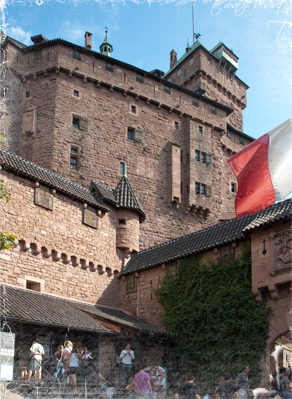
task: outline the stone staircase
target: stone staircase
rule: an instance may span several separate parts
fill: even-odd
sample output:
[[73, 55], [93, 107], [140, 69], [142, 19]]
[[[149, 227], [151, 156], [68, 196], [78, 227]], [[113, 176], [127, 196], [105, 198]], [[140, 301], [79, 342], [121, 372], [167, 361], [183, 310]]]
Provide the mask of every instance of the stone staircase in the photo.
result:
[[[6, 399], [12, 399], [16, 398], [23, 399], [102, 399], [106, 396], [101, 391], [100, 387], [95, 384], [85, 384], [79, 383], [78, 385], [77, 392], [73, 392], [71, 385], [66, 383], [58, 384], [57, 383], [53, 384], [46, 382], [42, 382], [41, 384], [31, 383], [27, 383], [20, 381], [14, 381], [7, 384]], [[126, 399], [127, 395], [126, 391], [117, 389], [114, 398], [117, 399]]]

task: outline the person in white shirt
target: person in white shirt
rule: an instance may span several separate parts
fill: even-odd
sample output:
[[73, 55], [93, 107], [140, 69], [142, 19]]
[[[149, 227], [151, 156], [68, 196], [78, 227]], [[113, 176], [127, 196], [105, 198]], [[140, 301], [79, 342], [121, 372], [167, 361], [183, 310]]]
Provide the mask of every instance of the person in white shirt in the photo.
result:
[[41, 380], [42, 360], [45, 355], [44, 349], [42, 345], [36, 342], [36, 340], [33, 340], [32, 345], [30, 349], [30, 354], [31, 358], [30, 362], [29, 367], [28, 381], [30, 381], [33, 371], [35, 380], [39, 383]]
[[122, 350], [121, 355], [120, 353], [120, 358], [122, 369], [122, 382], [125, 388], [126, 384], [127, 385], [129, 377], [130, 377], [132, 369], [132, 362], [135, 358], [134, 352], [131, 348], [130, 344], [126, 344], [126, 349]]

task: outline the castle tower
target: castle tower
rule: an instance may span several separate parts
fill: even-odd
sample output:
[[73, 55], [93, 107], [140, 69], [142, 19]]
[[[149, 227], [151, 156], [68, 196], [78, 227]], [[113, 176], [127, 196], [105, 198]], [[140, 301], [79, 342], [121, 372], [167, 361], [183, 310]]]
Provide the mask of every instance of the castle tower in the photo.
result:
[[109, 57], [112, 57], [113, 46], [109, 43], [107, 35], [108, 31], [106, 29], [105, 33], [105, 37], [103, 42], [100, 46], [100, 53]]

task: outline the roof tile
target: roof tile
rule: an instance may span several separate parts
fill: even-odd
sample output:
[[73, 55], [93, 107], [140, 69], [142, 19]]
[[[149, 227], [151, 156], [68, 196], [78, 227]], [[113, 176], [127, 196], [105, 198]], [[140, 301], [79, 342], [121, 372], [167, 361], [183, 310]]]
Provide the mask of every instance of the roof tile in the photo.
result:
[[133, 253], [120, 275], [130, 274], [134, 272], [151, 268], [163, 263], [180, 258], [202, 252], [215, 247], [223, 245], [242, 238], [253, 229], [272, 222], [283, 219], [290, 218], [292, 214], [292, 200], [290, 199], [273, 205], [259, 212], [238, 219], [234, 219], [220, 223], [207, 229], [201, 230], [165, 243], [142, 251], [137, 253]]

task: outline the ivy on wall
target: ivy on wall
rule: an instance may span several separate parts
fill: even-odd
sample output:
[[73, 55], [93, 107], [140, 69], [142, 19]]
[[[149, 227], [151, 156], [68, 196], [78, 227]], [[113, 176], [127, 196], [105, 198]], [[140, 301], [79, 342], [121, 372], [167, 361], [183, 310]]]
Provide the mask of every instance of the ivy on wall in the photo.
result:
[[220, 377], [230, 371], [235, 379], [244, 365], [249, 365], [251, 369], [249, 378], [251, 387], [256, 387], [260, 380], [260, 362], [265, 350], [268, 337], [269, 324], [268, 320], [269, 310], [265, 302], [256, 302], [251, 290], [251, 261], [250, 254], [246, 253], [241, 259], [235, 260], [224, 267], [214, 263], [209, 265], [204, 265], [198, 257], [193, 257], [181, 260], [177, 279], [167, 278], [157, 292], [159, 298], [166, 312], [162, 322], [168, 330], [177, 334], [177, 342], [175, 350], [177, 359], [176, 366], [180, 374], [192, 371], [204, 385], [211, 387], [213, 383], [218, 384]]

